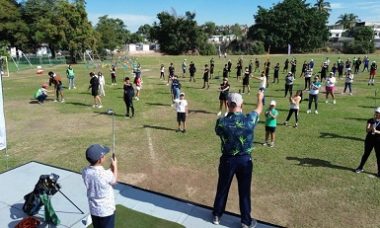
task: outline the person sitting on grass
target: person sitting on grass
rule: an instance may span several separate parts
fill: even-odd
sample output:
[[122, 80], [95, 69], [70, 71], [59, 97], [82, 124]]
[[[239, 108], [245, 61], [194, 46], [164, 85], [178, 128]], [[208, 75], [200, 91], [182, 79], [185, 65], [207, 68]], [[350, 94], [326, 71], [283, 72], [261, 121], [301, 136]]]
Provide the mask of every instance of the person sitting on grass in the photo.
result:
[[39, 104], [43, 104], [46, 99], [48, 96], [48, 89], [47, 91], [48, 85], [45, 83], [41, 85], [41, 89], [40, 87], [36, 92], [34, 96], [36, 100], [37, 99]]
[[111, 159], [110, 169], [105, 170], [103, 166], [106, 160], [105, 155], [110, 151], [109, 147], [97, 144], [93, 144], [87, 148], [85, 155], [89, 165], [82, 170], [82, 176], [87, 192], [88, 201], [92, 222], [94, 228], [115, 228], [115, 209], [116, 211], [115, 202], [114, 191], [112, 186], [116, 184], [118, 176], [117, 160], [114, 155]]
[[[177, 113], [177, 119], [178, 127], [176, 131], [176, 132], [180, 132], [185, 133], [186, 131], [186, 118], [188, 114], [188, 103], [186, 99], [185, 101], [185, 94], [183, 93], [181, 93], [179, 97], [179, 99], [176, 99], [174, 100], [175, 106]], [[182, 127], [181, 129], [181, 125], [182, 123]]]

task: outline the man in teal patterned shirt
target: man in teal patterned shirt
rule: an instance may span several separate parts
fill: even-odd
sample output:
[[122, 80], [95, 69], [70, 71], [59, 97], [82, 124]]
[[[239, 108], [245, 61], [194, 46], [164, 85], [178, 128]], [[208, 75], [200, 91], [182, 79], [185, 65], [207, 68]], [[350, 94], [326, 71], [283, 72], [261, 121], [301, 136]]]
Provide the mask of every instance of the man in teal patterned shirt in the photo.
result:
[[251, 155], [253, 149], [254, 129], [257, 123], [263, 108], [263, 92], [259, 91], [257, 95], [257, 105], [255, 110], [245, 115], [242, 111], [243, 101], [242, 96], [237, 93], [233, 93], [229, 94], [227, 103], [229, 112], [226, 116], [218, 119], [216, 123], [215, 131], [221, 140], [221, 147], [222, 155], [220, 158], [220, 162], [218, 171], [219, 175], [216, 194], [214, 203], [213, 216], [213, 224], [219, 224], [220, 218], [225, 210], [229, 189], [234, 175], [236, 174], [238, 183], [239, 199], [242, 227], [255, 227], [257, 223], [251, 216], [251, 200], [250, 196], [251, 190], [252, 171], [253, 167]]

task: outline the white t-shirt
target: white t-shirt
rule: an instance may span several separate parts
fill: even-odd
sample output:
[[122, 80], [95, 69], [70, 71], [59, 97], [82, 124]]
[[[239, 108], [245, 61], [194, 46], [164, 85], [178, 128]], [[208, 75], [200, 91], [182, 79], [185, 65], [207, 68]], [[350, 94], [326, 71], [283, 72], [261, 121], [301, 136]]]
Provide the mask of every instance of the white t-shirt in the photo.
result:
[[354, 78], [354, 75], [352, 74], [346, 74], [345, 82], [348, 83], [352, 83]]
[[104, 86], [105, 84], [105, 79], [103, 75], [99, 76], [98, 75], [99, 83], [100, 85]]
[[259, 88], [266, 88], [266, 77], [264, 76], [262, 76], [259, 78], [260, 80]]
[[336, 82], [336, 78], [334, 77], [330, 77], [332, 78], [328, 77], [326, 80], [326, 86], [329, 87], [334, 87]]
[[115, 208], [115, 204], [114, 191], [112, 185], [116, 180], [111, 170], [110, 169], [106, 170], [101, 166], [89, 166], [84, 168], [82, 172], [82, 176], [85, 185], [87, 189], [87, 195], [89, 203], [90, 213], [92, 215], [100, 217], [105, 217], [114, 214]]
[[184, 99], [180, 100], [182, 99], [175, 99], [174, 101], [176, 105], [175, 108], [176, 106], [176, 111], [180, 113], [184, 113], [186, 112], [186, 108], [188, 104], [187, 100]]
[[319, 94], [319, 90], [321, 86], [321, 83], [319, 82], [312, 82], [310, 88], [309, 94], [314, 95], [315, 95]]

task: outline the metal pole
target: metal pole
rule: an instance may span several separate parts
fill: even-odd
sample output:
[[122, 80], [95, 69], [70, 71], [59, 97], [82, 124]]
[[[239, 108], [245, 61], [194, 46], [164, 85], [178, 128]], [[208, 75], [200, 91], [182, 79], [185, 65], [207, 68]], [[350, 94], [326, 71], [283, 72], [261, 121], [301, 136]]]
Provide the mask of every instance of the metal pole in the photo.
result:
[[58, 190], [69, 202], [73, 205], [83, 214], [85, 213], [72, 201], [60, 190]]

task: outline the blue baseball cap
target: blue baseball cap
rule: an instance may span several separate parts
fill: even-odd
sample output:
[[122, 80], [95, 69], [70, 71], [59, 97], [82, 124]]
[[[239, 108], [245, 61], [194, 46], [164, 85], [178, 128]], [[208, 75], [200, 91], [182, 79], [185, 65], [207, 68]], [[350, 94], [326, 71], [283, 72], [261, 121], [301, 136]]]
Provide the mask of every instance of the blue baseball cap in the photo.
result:
[[110, 151], [110, 148], [103, 145], [97, 144], [93, 144], [88, 147], [86, 151], [86, 158], [91, 164], [95, 163], [102, 157]]

